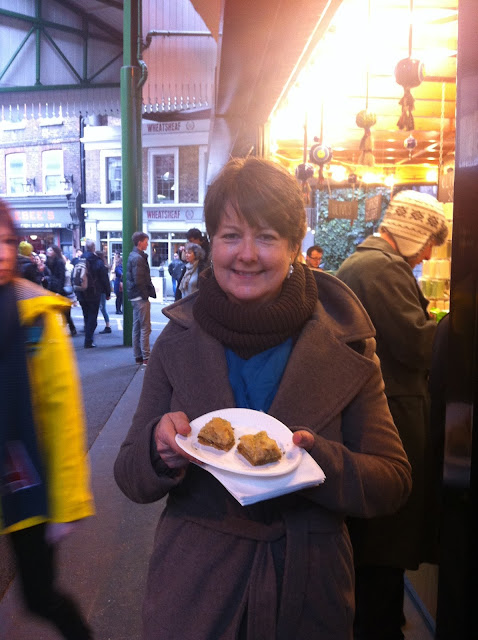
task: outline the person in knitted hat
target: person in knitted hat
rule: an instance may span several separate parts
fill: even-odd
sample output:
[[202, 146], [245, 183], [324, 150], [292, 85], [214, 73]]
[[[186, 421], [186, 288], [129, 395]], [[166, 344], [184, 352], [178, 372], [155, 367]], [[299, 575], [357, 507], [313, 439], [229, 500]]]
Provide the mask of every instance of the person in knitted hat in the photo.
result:
[[20, 255], [27, 256], [31, 256], [31, 255], [33, 251], [33, 247], [29, 242], [25, 241], [20, 241], [18, 251]]
[[21, 241], [18, 246], [17, 261], [17, 271], [19, 276], [40, 285], [42, 277], [33, 256], [33, 247], [28, 241]]
[[[318, 271], [318, 279], [297, 259], [307, 226], [303, 196], [297, 179], [272, 162], [251, 157], [230, 160], [207, 190], [204, 211], [212, 264], [199, 275], [199, 288], [163, 310], [169, 322], [153, 346], [133, 423], [115, 462], [115, 479], [128, 498], [139, 503], [156, 501], [169, 494], [155, 538], [145, 593], [143, 635], [150, 640], [177, 638], [183, 640], [241, 638], [351, 640], [354, 604], [352, 555], [346, 516], [371, 517], [393, 512], [405, 501], [410, 488], [409, 466], [388, 409], [370, 321], [353, 294], [337, 278]], [[301, 461], [297, 469], [286, 473], [287, 452], [274, 462], [252, 465], [235, 449], [239, 436], [265, 432], [274, 440], [269, 421], [274, 418], [286, 425], [284, 438]], [[236, 428], [234, 448], [227, 451], [198, 443], [198, 423], [214, 416], [229, 421]], [[198, 456], [222, 467], [223, 472], [208, 464], [193, 464]], [[322, 467], [327, 479], [320, 485], [317, 463]], [[256, 446], [255, 452], [264, 454], [270, 441]], [[182, 448], [185, 441], [193, 445], [192, 455]], [[216, 444], [223, 433], [212, 428]], [[187, 603], [178, 615], [177, 601]], [[269, 476], [282, 470], [284, 477]]]
[[345, 260], [336, 275], [355, 292], [368, 313], [376, 329], [377, 351], [381, 364], [388, 404], [411, 464], [413, 481], [412, 493], [406, 505], [394, 515], [374, 520], [351, 520], [349, 524], [356, 566], [356, 615], [354, 627], [354, 640], [381, 638], [399, 640], [404, 637], [401, 628], [403, 621], [404, 569], [416, 570], [421, 562], [434, 560], [434, 539], [426, 533], [427, 522], [433, 521], [427, 490], [431, 490], [432, 469], [427, 466], [429, 460], [428, 377], [437, 323], [427, 313], [428, 302], [424, 297], [411, 270], [423, 260], [430, 258], [433, 246], [442, 244], [448, 234], [442, 206], [433, 196], [416, 191], [406, 190], [398, 193], [390, 202], [379, 229], [380, 237], [371, 236], [358, 246], [356, 252]]
[[410, 190], [406, 190], [398, 193], [391, 201], [382, 221], [381, 228], [382, 237], [387, 236], [398, 252], [402, 256], [410, 263], [418, 264], [424, 259], [429, 259], [432, 246], [444, 244], [447, 236], [447, 227], [442, 203], [432, 196], [428, 194]]

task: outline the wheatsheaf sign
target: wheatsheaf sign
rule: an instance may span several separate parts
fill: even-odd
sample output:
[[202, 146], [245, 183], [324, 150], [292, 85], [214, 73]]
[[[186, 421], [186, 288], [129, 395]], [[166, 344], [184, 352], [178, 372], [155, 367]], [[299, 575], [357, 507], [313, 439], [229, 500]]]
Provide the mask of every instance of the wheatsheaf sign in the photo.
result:
[[202, 220], [202, 208], [171, 208], [169, 209], [146, 209], [145, 214], [148, 221], [185, 221]]

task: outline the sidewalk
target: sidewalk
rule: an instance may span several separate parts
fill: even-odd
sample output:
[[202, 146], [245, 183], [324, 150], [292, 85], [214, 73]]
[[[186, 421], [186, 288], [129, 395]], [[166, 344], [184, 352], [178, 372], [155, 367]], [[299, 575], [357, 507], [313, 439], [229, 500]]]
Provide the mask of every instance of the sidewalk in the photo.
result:
[[[139, 640], [141, 636], [141, 605], [148, 560], [158, 517], [164, 505], [164, 501], [150, 505], [136, 505], [123, 496], [117, 487], [113, 477], [113, 465], [119, 447], [128, 429], [137, 404], [145, 369], [140, 367], [90, 450], [93, 489], [97, 511], [97, 515], [82, 522], [77, 530], [62, 544], [59, 558], [60, 582], [65, 584], [65, 589], [74, 595], [93, 628], [96, 640]], [[0, 603], [0, 640], [59, 640], [60, 636], [49, 625], [29, 616], [19, 602], [16, 578]]]

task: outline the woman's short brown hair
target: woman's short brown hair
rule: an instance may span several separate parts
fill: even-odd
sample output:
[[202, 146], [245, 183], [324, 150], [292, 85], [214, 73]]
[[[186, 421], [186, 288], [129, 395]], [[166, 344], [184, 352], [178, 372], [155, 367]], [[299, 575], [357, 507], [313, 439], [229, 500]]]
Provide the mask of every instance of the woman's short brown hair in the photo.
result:
[[256, 157], [231, 159], [224, 167], [208, 188], [204, 203], [204, 215], [208, 235], [212, 240], [216, 233], [228, 202], [241, 217], [252, 227], [256, 227], [264, 224], [275, 230], [282, 237], [288, 239], [291, 248], [299, 248], [306, 231], [306, 217], [302, 192], [295, 178], [276, 163]]

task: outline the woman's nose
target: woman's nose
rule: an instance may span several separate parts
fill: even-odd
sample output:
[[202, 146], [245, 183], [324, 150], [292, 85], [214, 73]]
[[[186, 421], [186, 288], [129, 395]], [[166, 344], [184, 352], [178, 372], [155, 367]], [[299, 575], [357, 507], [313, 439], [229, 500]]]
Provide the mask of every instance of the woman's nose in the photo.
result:
[[239, 248], [238, 255], [239, 258], [245, 261], [249, 261], [257, 259], [257, 247], [253, 237], [244, 237], [241, 241]]

